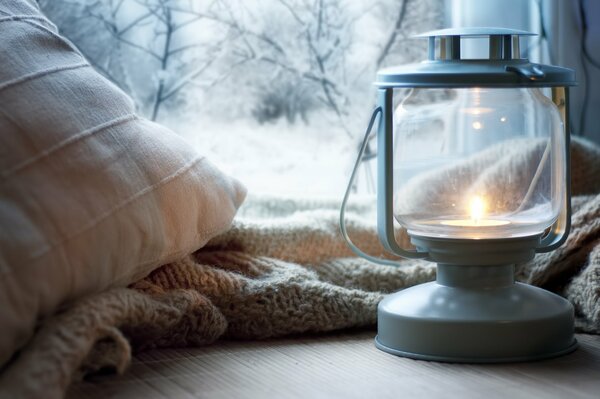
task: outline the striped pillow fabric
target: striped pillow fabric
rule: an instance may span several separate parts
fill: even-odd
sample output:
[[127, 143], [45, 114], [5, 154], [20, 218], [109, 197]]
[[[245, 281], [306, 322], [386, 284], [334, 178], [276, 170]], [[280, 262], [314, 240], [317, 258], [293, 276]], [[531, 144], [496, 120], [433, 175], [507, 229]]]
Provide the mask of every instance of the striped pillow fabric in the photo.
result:
[[73, 45], [59, 35], [55, 27], [40, 12], [34, 0], [4, 0], [0, 5], [0, 151], [0, 346], [0, 367], [32, 336], [37, 321], [55, 311], [60, 306], [84, 295], [116, 286], [124, 286], [146, 275], [156, 267], [174, 260], [203, 246], [209, 239], [227, 229], [245, 195], [244, 186], [218, 170], [169, 129], [137, 116], [130, 98], [95, 71]]

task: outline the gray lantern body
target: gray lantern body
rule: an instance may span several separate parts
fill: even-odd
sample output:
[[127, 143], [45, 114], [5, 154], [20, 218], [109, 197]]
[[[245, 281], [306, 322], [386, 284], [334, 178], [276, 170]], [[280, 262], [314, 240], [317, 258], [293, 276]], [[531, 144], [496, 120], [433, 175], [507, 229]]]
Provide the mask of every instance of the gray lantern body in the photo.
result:
[[[575, 349], [573, 307], [567, 300], [542, 289], [514, 281], [514, 264], [532, 260], [536, 253], [552, 251], [567, 239], [570, 223], [568, 87], [575, 84], [574, 71], [565, 68], [531, 63], [519, 55], [519, 37], [530, 33], [515, 30], [492, 28], [442, 29], [422, 36], [429, 37], [429, 60], [416, 64], [382, 70], [377, 75], [378, 105], [371, 122], [380, 115], [377, 131], [378, 183], [378, 228], [380, 239], [387, 251], [402, 257], [438, 262], [436, 281], [409, 288], [388, 296], [379, 304], [376, 346], [386, 352], [419, 359], [458, 362], [504, 362], [542, 359], [567, 353]], [[465, 60], [460, 58], [460, 38], [489, 37], [489, 59]], [[407, 249], [399, 246], [394, 236], [395, 222], [406, 230], [415, 248]], [[399, 103], [393, 93], [405, 91]]]

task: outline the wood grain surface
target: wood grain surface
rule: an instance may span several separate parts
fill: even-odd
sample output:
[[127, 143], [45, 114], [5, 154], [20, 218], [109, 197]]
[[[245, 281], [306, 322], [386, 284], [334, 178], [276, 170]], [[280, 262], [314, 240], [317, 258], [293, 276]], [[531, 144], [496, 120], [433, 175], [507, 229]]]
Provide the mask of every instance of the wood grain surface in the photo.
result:
[[374, 331], [356, 331], [315, 336], [306, 336], [274, 340], [244, 342], [224, 341], [208, 347], [148, 351], [138, 355], [125, 375], [96, 377], [91, 381], [74, 384], [68, 394], [68, 398], [340, 398], [486, 398], [600, 398], [600, 336], [578, 335], [579, 349], [569, 355], [550, 360], [526, 363], [483, 365], [448, 364], [413, 360], [393, 356], [377, 350], [373, 344]]

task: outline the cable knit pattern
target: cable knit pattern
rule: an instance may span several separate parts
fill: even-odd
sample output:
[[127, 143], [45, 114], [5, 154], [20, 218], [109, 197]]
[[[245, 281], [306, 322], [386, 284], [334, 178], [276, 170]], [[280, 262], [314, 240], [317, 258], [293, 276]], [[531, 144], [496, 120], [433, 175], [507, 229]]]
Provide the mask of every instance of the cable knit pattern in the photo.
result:
[[[6, 397], [61, 397], [73, 379], [108, 368], [120, 373], [125, 371], [132, 352], [150, 348], [208, 344], [219, 338], [252, 339], [375, 325], [377, 304], [386, 293], [431, 280], [435, 277], [434, 264], [420, 261], [402, 261], [401, 267], [378, 266], [355, 257], [347, 248], [338, 231], [339, 201], [251, 197], [240, 210], [237, 220], [229, 231], [211, 240], [203, 249], [176, 262], [163, 266], [126, 289], [115, 289], [77, 301], [44, 322], [31, 342], [4, 372], [0, 384]], [[518, 279], [547, 288], [567, 297], [575, 305], [578, 330], [600, 334], [600, 149], [582, 140], [573, 141], [573, 226], [567, 243], [552, 253], [538, 255], [532, 262], [518, 266]], [[348, 209], [350, 235], [368, 253], [384, 255], [375, 233], [375, 212], [373, 198], [352, 203]]]

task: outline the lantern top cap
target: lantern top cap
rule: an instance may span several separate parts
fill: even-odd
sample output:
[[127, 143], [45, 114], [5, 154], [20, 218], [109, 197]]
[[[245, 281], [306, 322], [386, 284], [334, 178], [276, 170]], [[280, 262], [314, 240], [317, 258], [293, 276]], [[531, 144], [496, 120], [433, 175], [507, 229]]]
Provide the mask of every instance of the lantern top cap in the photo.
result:
[[[520, 36], [535, 36], [535, 33], [513, 29], [493, 27], [470, 27], [436, 30], [415, 36], [428, 38], [428, 60], [417, 64], [410, 64], [388, 68], [378, 71], [376, 85], [383, 87], [471, 87], [475, 86], [496, 87], [539, 87], [572, 86], [576, 84], [575, 74], [573, 70], [556, 66], [533, 63], [520, 55]], [[487, 37], [488, 52], [486, 57], [474, 59], [463, 57], [461, 50], [461, 41], [481, 37]]]
[[452, 28], [436, 30], [418, 34], [412, 37], [418, 38], [439, 37], [477, 37], [500, 36], [535, 36], [538, 34], [531, 32], [522, 30], [505, 28], [491, 27], [464, 27], [462, 28]]
[[[444, 60], [461, 60], [461, 40], [465, 39], [482, 38], [488, 38], [489, 60], [500, 60], [521, 59], [519, 39], [523, 36], [534, 36], [537, 34], [527, 31], [514, 29], [493, 27], [465, 27], [461, 28], [452, 28], [432, 31], [414, 36], [420, 39], [424, 37], [429, 39], [428, 59], [433, 60], [437, 59]], [[439, 44], [436, 55], [436, 42]]]

